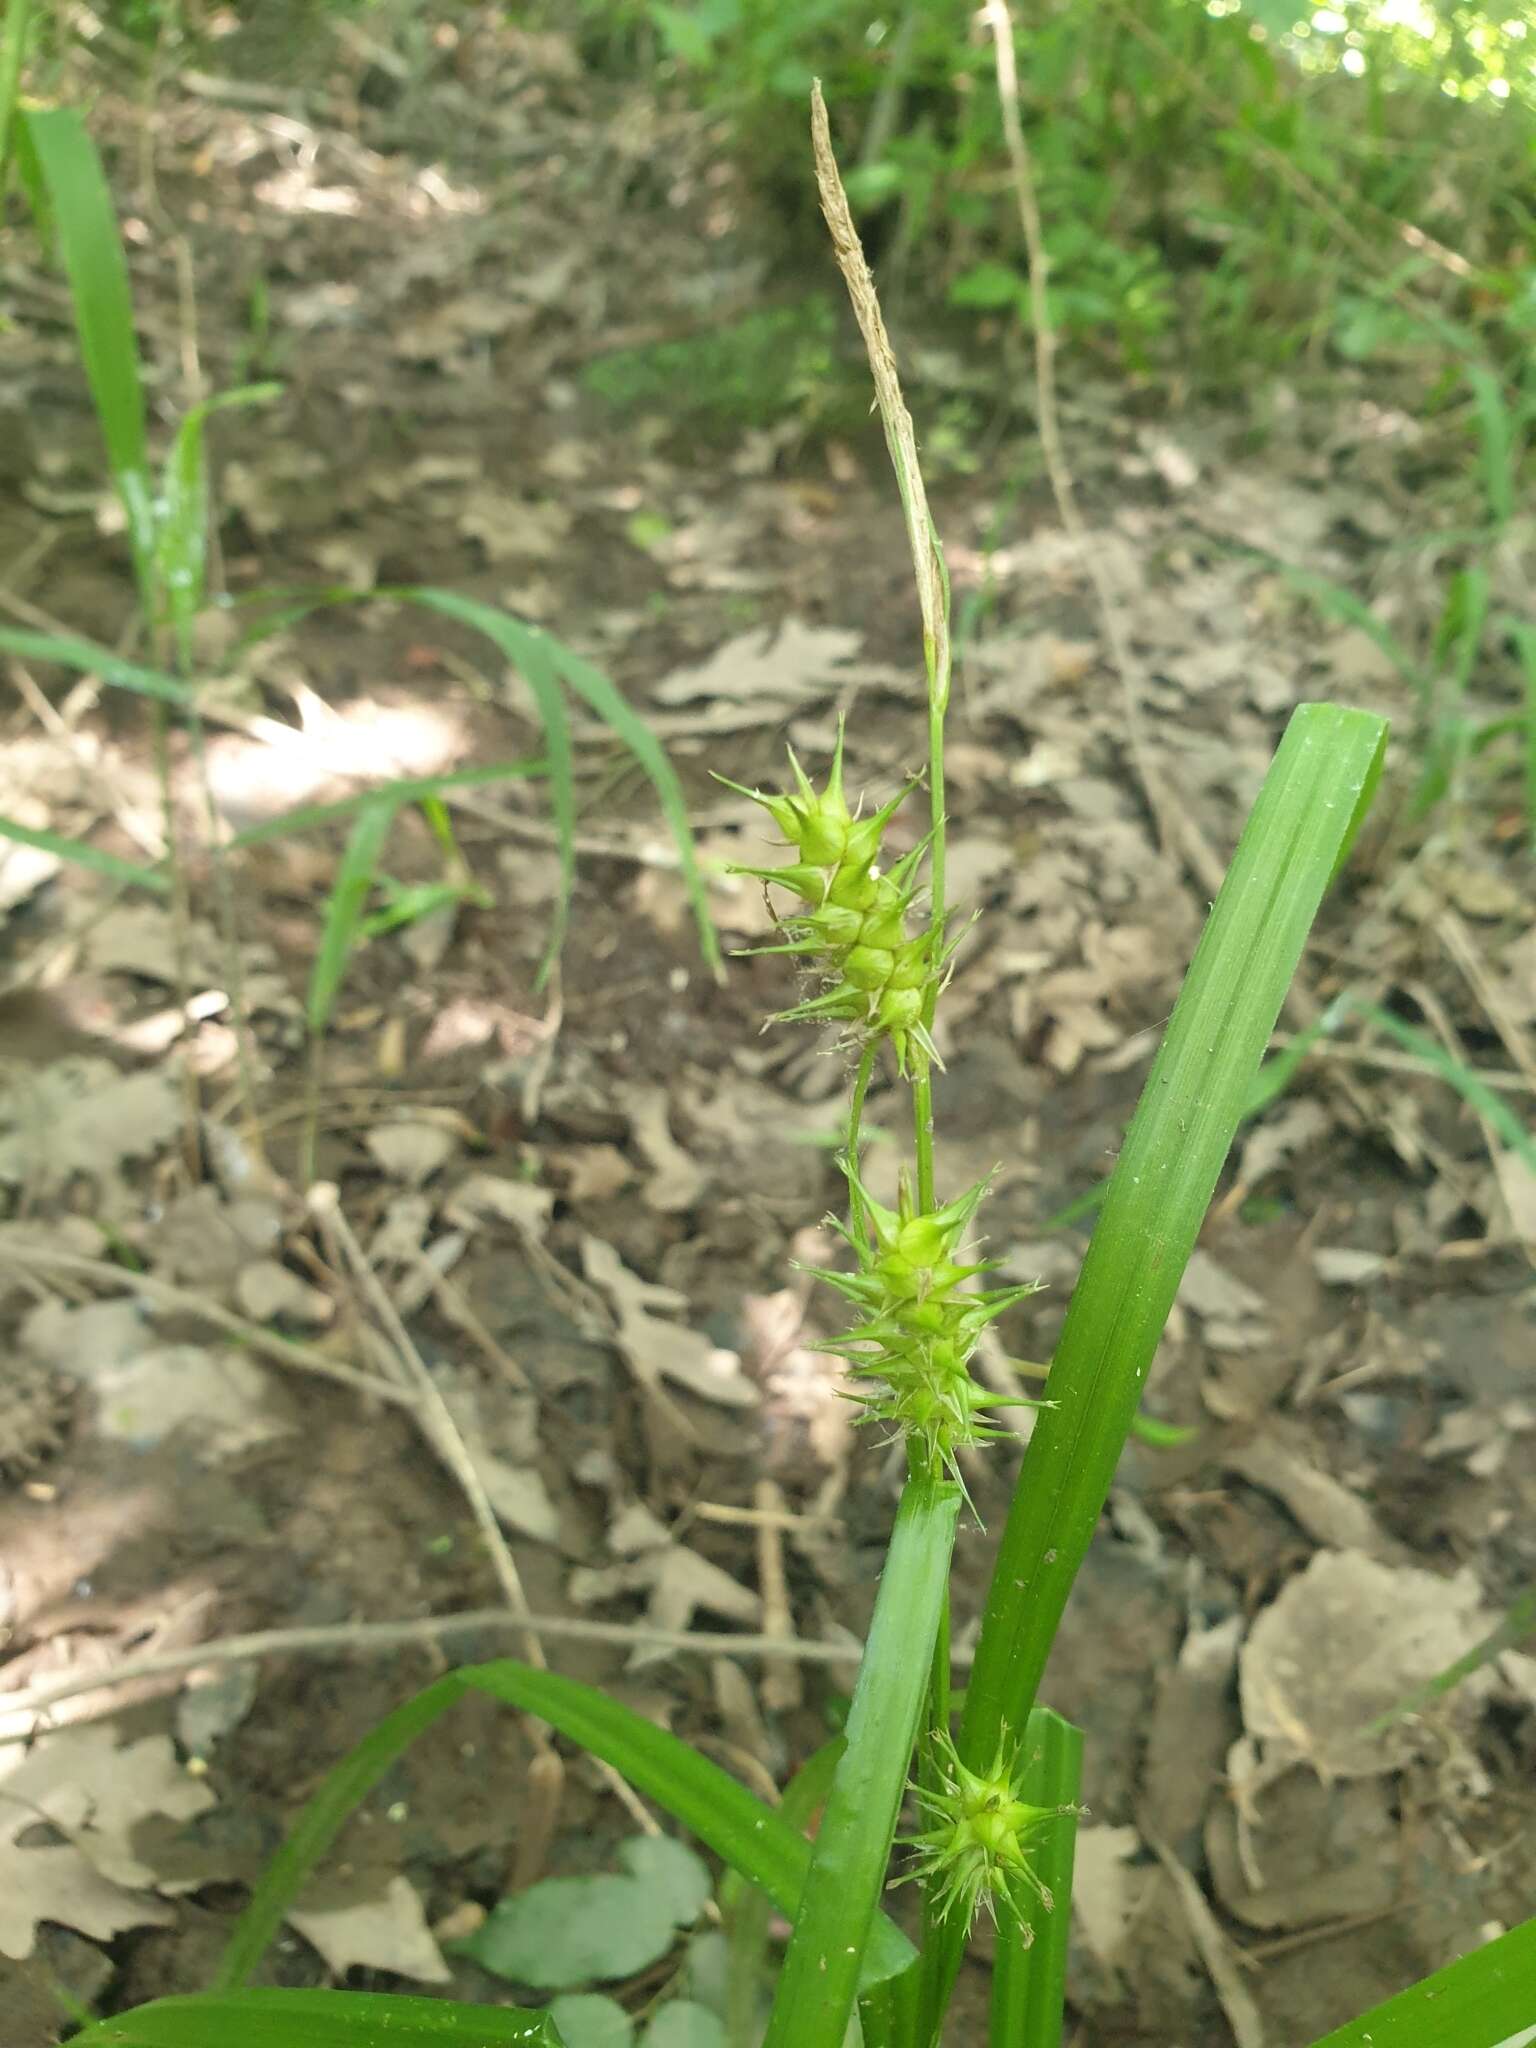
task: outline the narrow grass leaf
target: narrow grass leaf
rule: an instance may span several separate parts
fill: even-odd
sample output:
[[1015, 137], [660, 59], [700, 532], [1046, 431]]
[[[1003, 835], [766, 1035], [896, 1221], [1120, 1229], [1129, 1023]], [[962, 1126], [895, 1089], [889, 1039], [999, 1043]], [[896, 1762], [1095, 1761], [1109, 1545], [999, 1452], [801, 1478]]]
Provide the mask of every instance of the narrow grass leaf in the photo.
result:
[[1505, 1142], [1536, 1171], [1536, 1141], [1502, 1097], [1433, 1038], [1382, 1007], [1347, 994], [1331, 1006], [1334, 1012], [1360, 1016], [1422, 1061], [1445, 1080]]
[[78, 2048], [322, 2048], [484, 2048], [563, 2048], [561, 2034], [546, 2013], [415, 1997], [342, 1991], [265, 1989], [220, 1995], [194, 1995], [156, 2001], [127, 2014], [99, 2022], [74, 2038]]
[[1523, 775], [1525, 811], [1533, 845], [1536, 846], [1536, 626], [1526, 621], [1511, 620], [1506, 623], [1514, 639], [1524, 675], [1525, 695], [1523, 723]]
[[205, 452], [205, 428], [208, 417], [215, 411], [267, 402], [282, 390], [276, 382], [240, 387], [193, 405], [183, 416], [164, 466], [161, 497], [154, 533], [155, 587], [184, 665], [191, 665], [193, 624], [205, 597], [208, 507]]
[[1346, 587], [1316, 573], [1279, 561], [1276, 566], [1284, 581], [1310, 600], [1321, 613], [1362, 631], [1398, 670], [1423, 701], [1428, 695], [1428, 681], [1421, 666], [1397, 640], [1366, 603]]
[[[1035, 1892], [1020, 1886], [1015, 1915], [1001, 1917], [991, 1996], [989, 2048], [1059, 2048], [1062, 2030], [1077, 1826], [1076, 1812], [1066, 1812], [1040, 1831], [1030, 1860], [1052, 1903], [1049, 1911]], [[1018, 1783], [1019, 1797], [1043, 1808], [1075, 1807], [1081, 1794], [1083, 1732], [1049, 1709], [1036, 1708], [1030, 1714], [1022, 1747], [1025, 1764]]]
[[168, 892], [170, 885], [167, 875], [160, 870], [127, 861], [97, 848], [86, 842], [43, 830], [28, 827], [0, 815], [0, 837], [43, 850], [75, 865], [103, 875], [121, 884], [146, 888], [157, 893]]
[[1497, 373], [1486, 363], [1465, 364], [1464, 373], [1472, 390], [1478, 430], [1480, 463], [1486, 497], [1493, 525], [1501, 530], [1514, 516], [1516, 500], [1516, 452], [1513, 420]]
[[1536, 1919], [1530, 1919], [1313, 2043], [1311, 2048], [1525, 2048], [1536, 2036]]
[[708, 907], [706, 891], [697, 860], [683, 792], [667, 756], [647, 726], [605, 674], [559, 643], [554, 644], [554, 660], [565, 679], [629, 748], [652, 783], [672, 831], [702, 951], [717, 981], [724, 977], [718, 937]]
[[[975, 1770], [989, 1767], [1004, 1727], [1025, 1724], [1072, 1584], [1096, 1527], [1156, 1347], [1304, 943], [1342, 849], [1356, 831], [1386, 733], [1381, 719], [1330, 704], [1298, 709], [1261, 789], [1202, 937], [1122, 1149], [1070, 1306], [1046, 1387], [1053, 1406], [1041, 1410], [1022, 1466], [985, 1609], [962, 1725], [961, 1756]], [[959, 1961], [958, 1944], [948, 1938], [925, 1961], [929, 2010], [941, 2007]]]
[[51, 663], [100, 678], [106, 684], [182, 707], [191, 706], [195, 700], [193, 687], [170, 674], [127, 661], [109, 649], [75, 636], [36, 632], [0, 626], [0, 649], [28, 659]]
[[381, 797], [389, 797], [397, 806], [439, 797], [444, 793], [543, 774], [547, 766], [541, 759], [531, 758], [494, 763], [424, 778], [402, 778], [336, 802], [295, 808], [236, 835], [230, 842], [231, 852], [349, 821]]
[[46, 190], [62, 262], [70, 288], [82, 360], [106, 448], [113, 481], [124, 508], [129, 537], [142, 588], [149, 589], [154, 541], [153, 491], [147, 456], [146, 413], [127, 267], [113, 202], [95, 145], [72, 108], [30, 108], [21, 115]]
[[[761, 2033], [758, 2004], [769, 1983], [769, 1937], [772, 1902], [766, 1893], [729, 1870], [719, 1886], [719, 1903], [726, 1922], [727, 1960], [726, 1985], [726, 2031], [731, 2048], [757, 2048]], [[777, 1811], [784, 1823], [804, 1834], [826, 1800], [845, 1744], [839, 1735], [813, 1753], [785, 1786]]]
[[493, 607], [435, 587], [413, 586], [393, 593], [469, 626], [491, 640], [525, 680], [533, 696], [545, 738], [551, 803], [560, 869], [560, 887], [540, 976], [546, 977], [563, 944], [574, 880], [575, 787], [570, 727], [551, 639]]
[[[612, 1766], [769, 1897], [782, 1913], [795, 1913], [811, 1858], [811, 1844], [721, 1769], [677, 1738], [591, 1687], [508, 1659], [450, 1672], [381, 1721], [329, 1774], [299, 1816], [287, 1841], [267, 1865], [226, 1951], [215, 1985], [220, 1992], [238, 1989], [258, 1963], [311, 1872], [351, 1815], [411, 1744], [464, 1696], [480, 1691], [547, 1722], [575, 1743]], [[910, 1942], [883, 1916], [877, 1921], [865, 1968], [871, 1984], [906, 1969], [914, 1958]]]
[[6, 0], [4, 16], [0, 24], [0, 201], [4, 196], [11, 151], [11, 139], [19, 91], [20, 77], [31, 13], [30, 0]]
[[380, 857], [398, 806], [397, 798], [387, 791], [373, 795], [359, 812], [337, 870], [309, 986], [306, 1017], [311, 1036], [317, 1040], [326, 1030], [358, 934], [366, 903], [377, 876]]
[[1536, 1585], [1519, 1595], [1495, 1628], [1460, 1657], [1367, 1725], [1364, 1732], [1375, 1736], [1407, 1716], [1418, 1713], [1509, 1649], [1515, 1648], [1536, 1632]]
[[947, 1595], [950, 1562], [961, 1497], [956, 1485], [920, 1474], [908, 1479], [896, 1519], [845, 1734], [776, 1992], [764, 2048], [842, 2048], [859, 1982], [862, 1961], [883, 1886], [930, 1673], [932, 1649]]

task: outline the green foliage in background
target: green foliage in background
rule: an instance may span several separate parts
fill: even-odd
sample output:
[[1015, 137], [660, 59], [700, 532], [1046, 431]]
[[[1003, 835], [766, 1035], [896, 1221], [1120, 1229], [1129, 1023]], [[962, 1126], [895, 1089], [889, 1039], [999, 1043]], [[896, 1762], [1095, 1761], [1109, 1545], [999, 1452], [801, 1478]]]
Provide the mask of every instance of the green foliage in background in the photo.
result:
[[[1016, 0], [1024, 122], [1044, 217], [1052, 324], [1069, 345], [1130, 369], [1224, 381], [1314, 358], [1320, 346], [1357, 360], [1440, 360], [1450, 326], [1518, 379], [1536, 331], [1536, 65], [1529, 9], [1511, 0], [1471, 8], [1455, 0], [1342, 0], [1328, 8], [1276, 0]], [[818, 76], [837, 115], [850, 195], [889, 278], [921, 239], [925, 290], [968, 317], [1019, 318], [1025, 268], [1006, 171], [991, 49], [968, 0], [895, 0], [889, 9], [852, 9], [838, 0], [600, 0], [582, 11], [578, 32], [593, 63], [670, 78], [723, 121], [726, 144], [773, 213], [813, 231], [814, 206], [795, 108]]]

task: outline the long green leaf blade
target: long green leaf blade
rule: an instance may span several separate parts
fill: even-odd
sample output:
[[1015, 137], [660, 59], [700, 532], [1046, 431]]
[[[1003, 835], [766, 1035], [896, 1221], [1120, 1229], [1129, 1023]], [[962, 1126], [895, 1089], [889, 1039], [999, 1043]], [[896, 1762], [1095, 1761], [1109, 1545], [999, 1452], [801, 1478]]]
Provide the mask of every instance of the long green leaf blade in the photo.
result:
[[114, 206], [96, 147], [73, 109], [58, 107], [28, 109], [21, 114], [48, 196], [73, 305], [81, 355], [116, 488], [122, 502], [141, 584], [147, 590], [154, 542], [153, 494], [147, 454], [146, 413], [128, 273]]
[[763, 2048], [842, 2048], [859, 1981], [861, 1962], [885, 1878], [922, 1706], [928, 1687], [932, 1649], [947, 1592], [950, 1561], [961, 1498], [958, 1486], [921, 1474], [908, 1480], [895, 1524], [836, 1771], [816, 1841]]
[[1458, 1960], [1312, 2044], [1312, 2048], [1525, 2048], [1536, 2028], [1536, 1919], [1532, 1919]]
[[352, 820], [379, 796], [388, 796], [398, 805], [437, 798], [456, 789], [480, 787], [546, 773], [547, 763], [535, 757], [486, 764], [427, 777], [398, 779], [332, 803], [301, 806], [239, 833], [229, 843], [232, 852]]
[[[309, 1874], [356, 1808], [411, 1743], [468, 1692], [481, 1691], [546, 1722], [619, 1771], [641, 1792], [654, 1799], [725, 1861], [768, 1894], [782, 1913], [795, 1913], [812, 1853], [809, 1842], [716, 1765], [673, 1736], [590, 1687], [510, 1659], [451, 1672], [381, 1721], [331, 1772], [305, 1808], [285, 1844], [269, 1862], [225, 1952], [216, 1987], [223, 1992], [239, 1987], [255, 1967]], [[876, 1924], [865, 1968], [870, 1983], [906, 1970], [914, 1958], [911, 1944], [883, 1915]]]
[[393, 593], [468, 625], [490, 639], [523, 677], [533, 695], [544, 732], [561, 883], [542, 971], [546, 975], [562, 945], [574, 882], [575, 797], [572, 740], [555, 657], [555, 644], [549, 637], [489, 605], [435, 587], [412, 586]]
[[[990, 2009], [989, 2048], [1059, 2048], [1062, 2030], [1077, 1826], [1076, 1813], [1067, 1811], [1042, 1832], [1031, 1862], [1053, 1905], [1048, 1909], [1035, 1893], [1020, 1886], [1015, 1915], [1000, 1926]], [[1018, 1786], [1021, 1799], [1044, 1808], [1075, 1807], [1080, 1794], [1083, 1744], [1082, 1731], [1047, 1708], [1031, 1711], [1021, 1752], [1026, 1761]]]
[[[1158, 1341], [1314, 916], [1379, 775], [1385, 723], [1369, 714], [1327, 704], [1298, 708], [1262, 787], [1203, 935], [1116, 1166], [1069, 1310], [1046, 1387], [1054, 1406], [1041, 1411], [1024, 1459], [985, 1609], [962, 1725], [961, 1758], [974, 1769], [988, 1768], [1005, 1726], [1024, 1726], [1076, 1573], [1092, 1538]], [[940, 2010], [960, 1957], [950, 1936], [932, 1944], [925, 1961], [927, 2012]]]
[[191, 666], [192, 628], [205, 596], [208, 510], [205, 453], [205, 422], [214, 411], [266, 402], [280, 392], [282, 386], [271, 382], [236, 388], [193, 405], [183, 416], [164, 467], [161, 505], [154, 532], [155, 587], [184, 665]]
[[156, 2001], [133, 2012], [97, 2023], [75, 2038], [77, 2048], [562, 2048], [562, 2038], [547, 2014], [502, 2006], [471, 2005], [417, 1997], [337, 1991], [264, 1989], [219, 1995], [197, 1995]]
[[18, 628], [0, 627], [0, 649], [29, 659], [57, 664], [80, 673], [99, 676], [104, 683], [181, 706], [194, 702], [194, 689], [173, 675], [125, 660], [109, 649], [80, 637], [34, 632]]
[[561, 644], [554, 643], [554, 660], [564, 677], [630, 749], [654, 786], [673, 834], [704, 957], [717, 979], [723, 978], [723, 963], [702, 876], [697, 863], [683, 790], [662, 747], [608, 676]]
[[10, 159], [11, 135], [19, 91], [20, 77], [30, 19], [31, 0], [6, 0], [3, 22], [0, 26], [0, 201], [4, 196]]
[[0, 815], [0, 837], [38, 848], [73, 864], [100, 874], [124, 885], [143, 887], [158, 893], [168, 892], [169, 878], [160, 870], [127, 861], [95, 847], [87, 842], [27, 826]]
[[309, 1031], [315, 1039], [324, 1033], [352, 951], [369, 894], [374, 886], [383, 847], [398, 807], [398, 800], [388, 791], [374, 795], [360, 811], [338, 868], [309, 985], [306, 1014]]

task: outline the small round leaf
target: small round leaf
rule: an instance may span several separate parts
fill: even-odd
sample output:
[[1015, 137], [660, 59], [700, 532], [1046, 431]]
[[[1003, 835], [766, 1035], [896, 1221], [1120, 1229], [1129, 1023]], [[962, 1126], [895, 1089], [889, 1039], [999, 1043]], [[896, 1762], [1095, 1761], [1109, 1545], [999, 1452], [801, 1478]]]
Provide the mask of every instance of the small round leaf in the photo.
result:
[[700, 1857], [683, 1843], [665, 1836], [640, 1836], [625, 1841], [619, 1848], [619, 1858], [631, 1875], [669, 1909], [678, 1926], [692, 1925], [713, 1891], [710, 1872]]
[[613, 1999], [597, 1994], [568, 1994], [555, 1998], [547, 2010], [558, 2031], [565, 2048], [630, 2048], [634, 2032], [629, 2015]]
[[675, 1939], [673, 1901], [657, 1889], [628, 1877], [600, 1875], [546, 1880], [515, 1897], [500, 1902], [480, 1929], [460, 1947], [489, 1971], [508, 1980], [543, 1989], [564, 1989], [633, 1975], [665, 1955]]

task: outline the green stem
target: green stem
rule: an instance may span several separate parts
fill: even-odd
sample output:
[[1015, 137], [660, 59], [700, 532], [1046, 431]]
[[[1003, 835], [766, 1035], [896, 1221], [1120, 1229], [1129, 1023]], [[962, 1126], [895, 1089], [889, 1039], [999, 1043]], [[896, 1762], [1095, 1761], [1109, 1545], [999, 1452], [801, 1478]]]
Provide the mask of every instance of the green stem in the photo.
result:
[[[939, 992], [939, 970], [946, 914], [946, 830], [944, 764], [944, 724], [949, 685], [947, 662], [944, 671], [930, 677], [928, 736], [929, 742], [930, 835], [929, 854], [931, 973], [924, 996], [923, 1023], [926, 1032], [932, 1033]], [[926, 1213], [937, 1206], [934, 1160], [934, 1125], [931, 1074], [928, 1058], [919, 1052], [913, 1087], [918, 1207]]]
[[877, 1041], [865, 1045], [858, 1067], [849, 1104], [846, 1145], [847, 1160], [852, 1172], [850, 1183], [850, 1232], [856, 1244], [862, 1244], [867, 1236], [866, 1221], [859, 1189], [861, 1123], [866, 1096], [873, 1074], [878, 1048]]
[[801, 1895], [794, 1930], [777, 1989], [764, 2048], [842, 2048], [856, 1994], [863, 1953], [883, 1886], [931, 1667], [929, 1657], [944, 1602], [960, 1502], [959, 1488], [926, 1474], [913, 1474], [903, 1492], [846, 1729], [846, 1748], [837, 1769]]

